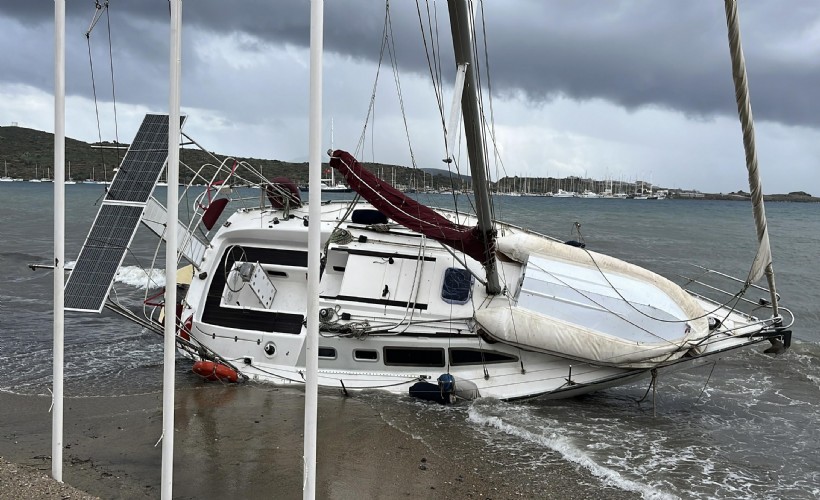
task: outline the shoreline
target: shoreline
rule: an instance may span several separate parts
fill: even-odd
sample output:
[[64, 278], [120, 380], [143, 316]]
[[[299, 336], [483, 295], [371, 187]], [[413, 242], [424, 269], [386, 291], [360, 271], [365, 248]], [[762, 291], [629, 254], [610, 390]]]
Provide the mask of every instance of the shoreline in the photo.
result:
[[[491, 455], [497, 451], [466, 429], [453, 429], [447, 434], [465, 445], [453, 448], [433, 436], [421, 437], [388, 421], [366, 398], [347, 397], [319, 390], [317, 498], [585, 498], [600, 496], [611, 498], [639, 498], [633, 493], [607, 486], [576, 465], [568, 463], [546, 468], [539, 484], [534, 484], [519, 470], [497, 470]], [[303, 419], [304, 392], [299, 389], [254, 384], [236, 385], [198, 384], [176, 390], [175, 414], [174, 498], [200, 498], [226, 495], [251, 498], [269, 497], [274, 491], [277, 498], [302, 498]], [[162, 431], [161, 392], [140, 395], [67, 398], [64, 404], [64, 482], [99, 498], [154, 498], [160, 494], [161, 446], [154, 447]], [[48, 476], [51, 468], [50, 450], [51, 430], [50, 397], [0, 393], [0, 457]], [[32, 492], [20, 485], [2, 483], [6, 492], [14, 497], [30, 497]]]

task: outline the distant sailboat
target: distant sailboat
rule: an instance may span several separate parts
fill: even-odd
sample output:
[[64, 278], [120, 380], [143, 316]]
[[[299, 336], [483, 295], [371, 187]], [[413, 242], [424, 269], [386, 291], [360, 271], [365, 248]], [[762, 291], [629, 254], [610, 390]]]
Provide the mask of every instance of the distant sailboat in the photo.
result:
[[14, 179], [8, 176], [7, 163], [8, 162], [4, 161], [4, 176], [0, 178], [0, 182], [12, 182], [15, 180]]
[[34, 183], [39, 183], [43, 181], [38, 177], [38, 166], [39, 165], [35, 164], [35, 175], [31, 180], [30, 178], [29, 182]]
[[68, 179], [64, 181], [65, 186], [66, 185], [72, 185], [77, 183], [73, 180], [71, 176], [71, 164], [69, 160], [68, 165]]

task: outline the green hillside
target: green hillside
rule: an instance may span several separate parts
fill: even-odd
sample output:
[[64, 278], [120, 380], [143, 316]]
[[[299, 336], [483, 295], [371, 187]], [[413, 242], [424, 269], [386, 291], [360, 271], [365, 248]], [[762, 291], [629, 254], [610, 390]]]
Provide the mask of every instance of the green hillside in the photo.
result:
[[[46, 177], [48, 172], [53, 172], [53, 147], [54, 141], [52, 133], [16, 126], [0, 126], [0, 162], [4, 162], [10, 177], [26, 179]], [[66, 166], [70, 163], [71, 177], [75, 180], [91, 179], [103, 180], [112, 178], [114, 168], [119, 165], [125, 150], [113, 148], [114, 143], [104, 142], [109, 148], [93, 148], [91, 144], [66, 137]], [[308, 181], [308, 163], [295, 163], [265, 159], [237, 157], [237, 159], [246, 161], [262, 171], [266, 177], [286, 176], [300, 184]], [[391, 181], [395, 175], [395, 183], [407, 186], [423, 186], [425, 174], [421, 170], [400, 166], [365, 162], [365, 167]], [[210, 155], [198, 149], [183, 148], [180, 155], [181, 161], [193, 168], [216, 161]], [[434, 183], [436, 187], [443, 187], [450, 184], [448, 176], [426, 174], [426, 184]], [[191, 174], [181, 166], [180, 175], [182, 181], [187, 181]], [[221, 160], [231, 155], [211, 153]], [[330, 167], [324, 166], [323, 171]]]

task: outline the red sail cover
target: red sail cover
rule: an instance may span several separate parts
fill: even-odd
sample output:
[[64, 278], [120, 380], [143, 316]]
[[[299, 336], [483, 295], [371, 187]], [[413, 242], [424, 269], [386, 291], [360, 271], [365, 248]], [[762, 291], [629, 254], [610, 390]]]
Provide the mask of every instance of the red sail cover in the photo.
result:
[[344, 176], [348, 185], [376, 208], [388, 217], [411, 230], [425, 235], [468, 255], [482, 264], [488, 260], [485, 256], [484, 245], [479, 228], [456, 224], [427, 207], [408, 197], [403, 193], [368, 171], [350, 154], [342, 150], [335, 150], [329, 164]]

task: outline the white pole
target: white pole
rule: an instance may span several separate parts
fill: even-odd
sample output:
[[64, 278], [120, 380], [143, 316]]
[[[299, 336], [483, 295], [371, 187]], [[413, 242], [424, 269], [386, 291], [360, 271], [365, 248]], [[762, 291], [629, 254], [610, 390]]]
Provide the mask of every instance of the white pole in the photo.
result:
[[[334, 124], [333, 117], [331, 117], [330, 136], [330, 147], [331, 151], [335, 150], [334, 143]], [[336, 187], [335, 175], [335, 171], [331, 166], [330, 170], [331, 176], [331, 186]]]
[[180, 114], [181, 38], [182, 0], [172, 0], [171, 6], [170, 73], [169, 114], [168, 159], [166, 175], [167, 183], [167, 213], [165, 265], [166, 269], [164, 339], [163, 382], [163, 409], [161, 499], [171, 500], [173, 487], [174, 424], [175, 354], [176, 319], [176, 278], [179, 170]]
[[62, 482], [63, 433], [63, 383], [64, 359], [64, 286], [65, 194], [64, 174], [65, 168], [65, 0], [55, 0], [55, 27], [54, 36], [55, 42], [54, 65], [55, 78], [54, 103], [54, 253], [53, 302], [54, 307], [53, 336], [53, 382], [52, 435], [52, 477], [56, 480]]
[[321, 235], [321, 144], [322, 110], [322, 56], [323, 34], [323, 0], [311, 0], [310, 63], [309, 145], [309, 215], [308, 248], [307, 332], [306, 345], [306, 387], [304, 427], [304, 476], [303, 499], [310, 500], [315, 499], [318, 395], [318, 336], [319, 306], [318, 301]]

